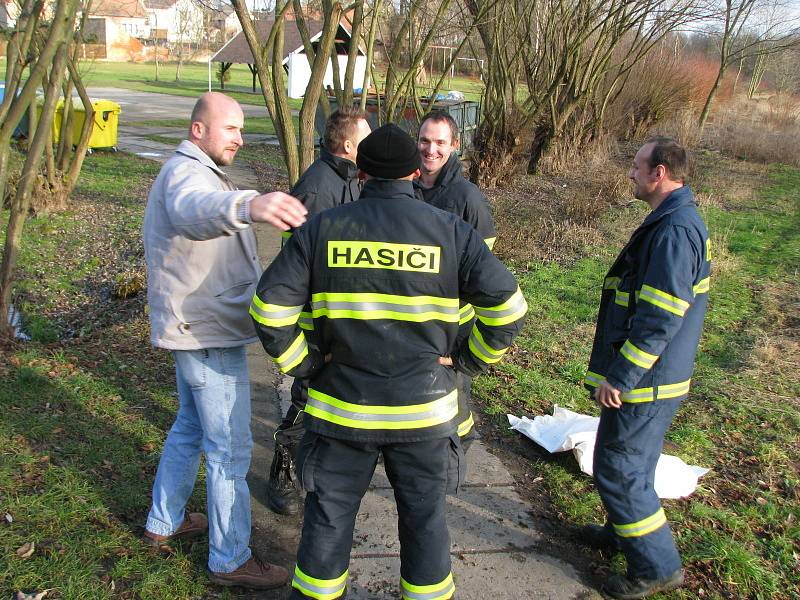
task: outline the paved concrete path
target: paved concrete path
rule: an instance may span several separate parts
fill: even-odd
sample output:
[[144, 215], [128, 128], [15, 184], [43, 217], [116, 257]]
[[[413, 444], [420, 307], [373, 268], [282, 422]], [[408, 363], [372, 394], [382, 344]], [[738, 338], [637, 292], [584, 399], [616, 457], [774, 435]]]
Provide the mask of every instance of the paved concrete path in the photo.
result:
[[[92, 86], [86, 90], [91, 98], [115, 101], [121, 108], [120, 123], [126, 123], [141, 121], [182, 118], [188, 119], [196, 101], [195, 97], [181, 96], [109, 87]], [[255, 105], [241, 104], [245, 117], [262, 117], [269, 116], [266, 107], [262, 104]]]
[[[520, 600], [535, 599], [566, 600], [600, 598], [598, 594], [581, 582], [572, 566], [549, 555], [536, 521], [528, 513], [530, 507], [517, 493], [513, 479], [503, 464], [477, 441], [469, 451], [466, 483], [458, 497], [448, 497], [448, 514], [454, 574], [458, 600]], [[281, 377], [258, 344], [247, 348], [253, 397], [252, 429], [255, 445], [248, 479], [252, 496], [253, 524], [252, 545], [270, 561], [293, 568], [301, 525], [299, 518], [275, 515], [266, 506], [265, 495], [268, 472], [274, 449], [272, 435], [288, 405], [290, 380]], [[385, 600], [399, 598], [399, 547], [393, 493], [380, 464], [358, 514], [351, 558], [348, 600]], [[120, 139], [120, 148], [124, 150], [146, 149], [153, 155], [148, 157], [161, 162], [171, 155], [173, 147], [144, 140], [126, 132]], [[262, 263], [266, 267], [280, 249], [280, 234], [269, 226], [257, 225], [255, 229]], [[258, 188], [255, 176], [246, 166], [225, 169], [241, 188]], [[287, 588], [238, 597], [277, 600], [286, 598]]]

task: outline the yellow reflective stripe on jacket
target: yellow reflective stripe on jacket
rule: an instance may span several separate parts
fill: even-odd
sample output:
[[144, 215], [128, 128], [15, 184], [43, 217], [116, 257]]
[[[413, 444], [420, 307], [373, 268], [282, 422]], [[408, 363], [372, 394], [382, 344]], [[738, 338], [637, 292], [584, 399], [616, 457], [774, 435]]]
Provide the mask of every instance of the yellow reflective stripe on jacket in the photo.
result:
[[415, 585], [410, 583], [401, 577], [402, 600], [447, 600], [453, 597], [455, 589], [452, 573], [450, 573], [444, 580], [438, 583], [429, 585]]
[[308, 393], [309, 397], [305, 410], [307, 414], [342, 426], [357, 429], [383, 429], [396, 430], [426, 428], [446, 423], [454, 418], [458, 413], [457, 389], [441, 398], [422, 404], [399, 406], [365, 405], [351, 403], [335, 398], [310, 387]]
[[493, 238], [485, 238], [484, 241], [490, 250], [492, 250], [494, 245], [496, 241], [496, 237], [491, 237]]
[[599, 374], [589, 371], [586, 375], [584, 379], [585, 383], [593, 387], [598, 387], [604, 380], [605, 382], [605, 377]]
[[281, 233], [281, 237], [284, 241], [289, 239], [292, 235], [292, 231], [290, 230], [288, 231], [282, 231]]
[[497, 363], [508, 350], [508, 347], [497, 349], [490, 346], [484, 339], [476, 324], [472, 328], [468, 343], [469, 348], [474, 356], [483, 362], [490, 364]]
[[292, 587], [297, 589], [306, 596], [320, 600], [331, 600], [341, 597], [345, 590], [347, 580], [349, 573], [347, 570], [340, 576], [334, 579], [322, 579], [314, 578], [306, 574], [296, 565], [292, 582]]
[[457, 427], [457, 434], [462, 437], [468, 434], [472, 429], [474, 425], [474, 418], [471, 410], [469, 414]]
[[265, 303], [255, 294], [250, 305], [249, 313], [258, 323], [270, 327], [278, 327], [295, 324], [298, 320], [303, 306], [285, 306]]
[[302, 362], [302, 361], [308, 353], [308, 345], [304, 333], [301, 331], [300, 333], [290, 345], [285, 352], [273, 360], [282, 372], [286, 373]]
[[459, 326], [469, 322], [475, 317], [475, 313], [474, 309], [471, 304], [466, 304], [460, 308], [459, 315]]
[[[620, 399], [626, 403], [641, 403], [680, 397], [689, 393], [691, 383], [691, 379], [685, 381], [671, 384], [667, 384], [656, 386], [655, 393], [653, 387], [641, 388], [636, 388], [620, 394]], [[585, 384], [591, 387], [597, 387], [606, 379], [603, 375], [589, 371], [584, 378]]]
[[361, 320], [384, 319], [420, 322], [436, 320], [459, 323], [459, 298], [450, 298], [430, 296], [407, 296], [373, 293], [344, 293], [322, 292], [312, 295], [312, 314], [314, 318], [325, 316], [331, 319], [345, 318]]
[[707, 238], [706, 243], [706, 261], [710, 262], [712, 258], [711, 249], [711, 240]]
[[615, 292], [615, 296], [614, 300], [615, 304], [622, 306], [627, 308], [629, 304], [629, 293], [617, 289]]
[[631, 362], [643, 368], [647, 369], [651, 368], [658, 358], [658, 356], [650, 354], [638, 348], [629, 340], [627, 340], [620, 350], [620, 353]]
[[314, 325], [313, 320], [312, 313], [307, 311], [302, 311], [299, 317], [298, 324], [302, 329], [312, 331], [314, 330]]
[[708, 293], [710, 289], [710, 277], [706, 277], [699, 282], [693, 286], [693, 293], [696, 295], [704, 293]]
[[474, 308], [479, 320], [485, 324], [491, 326], [500, 326], [515, 322], [524, 316], [528, 307], [521, 290], [518, 287], [515, 293], [507, 300], [501, 304], [493, 307], [481, 307], [475, 306]]
[[617, 289], [620, 281], [620, 277], [606, 277], [604, 280], [603, 289], [608, 290], [613, 290]]
[[648, 302], [673, 314], [683, 317], [690, 306], [690, 303], [680, 298], [667, 293], [654, 287], [644, 284], [639, 292], [637, 299]]
[[667, 520], [662, 507], [656, 513], [639, 521], [632, 523], [619, 525], [613, 524], [614, 529], [617, 535], [621, 537], [639, 537], [649, 534], [666, 524]]

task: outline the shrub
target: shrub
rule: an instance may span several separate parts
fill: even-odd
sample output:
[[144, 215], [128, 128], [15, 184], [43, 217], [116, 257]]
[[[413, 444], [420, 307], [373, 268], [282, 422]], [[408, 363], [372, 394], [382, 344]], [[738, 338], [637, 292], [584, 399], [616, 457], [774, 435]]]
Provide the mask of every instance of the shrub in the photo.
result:
[[713, 125], [706, 128], [704, 140], [707, 144], [730, 156], [741, 159], [767, 163], [781, 163], [800, 166], [800, 124], [798, 120], [800, 105], [796, 99], [791, 101], [784, 97], [773, 99], [758, 99], [748, 100], [741, 98], [720, 107], [716, 111]]

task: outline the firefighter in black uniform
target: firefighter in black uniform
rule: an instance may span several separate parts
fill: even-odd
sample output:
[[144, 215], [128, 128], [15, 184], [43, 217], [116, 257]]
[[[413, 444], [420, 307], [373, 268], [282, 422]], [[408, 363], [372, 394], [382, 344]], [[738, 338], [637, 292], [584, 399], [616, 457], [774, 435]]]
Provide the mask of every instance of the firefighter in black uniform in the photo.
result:
[[627, 560], [627, 576], [612, 575], [602, 588], [609, 596], [626, 600], [641, 598], [682, 585], [683, 574], [680, 557], [654, 487], [654, 475], [665, 434], [679, 406], [689, 392], [694, 362], [708, 301], [711, 261], [708, 233], [689, 187], [683, 184], [688, 160], [684, 149], [671, 138], [652, 138], [636, 154], [630, 176], [635, 185], [634, 197], [646, 201], [652, 210], [626, 245], [605, 278], [596, 333], [585, 383], [602, 407], [594, 457], [594, 479], [609, 516], [605, 525], [587, 525], [582, 538], [591, 544], [622, 550]]
[[[284, 373], [310, 379], [305, 421], [307, 431], [298, 454], [298, 474], [307, 493], [302, 534], [293, 581], [292, 598], [338, 598], [345, 594], [353, 529], [360, 502], [370, 482], [380, 454], [397, 501], [401, 550], [401, 585], [403, 599], [449, 600], [454, 592], [445, 515], [445, 493], [458, 487], [463, 475], [463, 452], [456, 430], [457, 402], [456, 371], [475, 375], [501, 359], [522, 327], [527, 306], [513, 275], [494, 257], [474, 229], [455, 216], [416, 200], [411, 180], [421, 164], [414, 140], [394, 125], [385, 125], [368, 136], [359, 147], [357, 163], [367, 180], [359, 201], [317, 215], [297, 231], [261, 278], [250, 309], [263, 345]], [[478, 317], [469, 338], [455, 349], [461, 298], [471, 303]], [[318, 347], [310, 346], [297, 322], [304, 304], [310, 299]]]
[[[308, 211], [309, 218], [323, 211], [358, 199], [361, 190], [355, 162], [358, 144], [371, 132], [365, 113], [351, 107], [343, 107], [333, 112], [327, 121], [321, 144], [319, 158], [313, 162], [297, 181], [289, 193], [301, 201]], [[269, 472], [266, 496], [267, 506], [276, 513], [289, 515], [298, 513], [301, 503], [295, 480], [294, 456], [297, 444], [304, 434], [303, 411], [307, 398], [308, 380], [295, 378], [291, 387], [291, 405], [275, 433], [275, 450]], [[310, 312], [304, 310], [300, 316], [300, 326], [309, 331], [314, 331]], [[282, 233], [284, 242], [290, 238], [292, 231]]]
[[[475, 229], [491, 250], [497, 235], [488, 199], [477, 186], [465, 178], [458, 152], [460, 146], [458, 125], [448, 113], [436, 110], [426, 115], [421, 122], [417, 143], [421, 156], [421, 176], [414, 181], [416, 196], [431, 205], [459, 216]], [[457, 419], [457, 430], [466, 451], [476, 437], [473, 416], [470, 409], [471, 377], [464, 374], [458, 374], [459, 400], [459, 415]], [[470, 334], [475, 316], [472, 306], [462, 302], [460, 320], [461, 328], [456, 343], [458, 344]]]

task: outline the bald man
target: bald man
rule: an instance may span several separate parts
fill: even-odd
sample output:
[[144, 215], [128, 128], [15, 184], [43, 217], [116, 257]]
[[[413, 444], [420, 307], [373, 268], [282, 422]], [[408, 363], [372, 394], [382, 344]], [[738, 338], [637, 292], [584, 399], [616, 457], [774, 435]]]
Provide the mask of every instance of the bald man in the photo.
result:
[[[251, 525], [250, 494], [245, 478], [251, 458], [250, 387], [244, 346], [257, 340], [247, 311], [261, 272], [251, 223], [264, 221], [283, 231], [303, 224], [307, 210], [293, 197], [280, 192], [261, 194], [254, 190], [238, 190], [221, 168], [230, 165], [242, 144], [243, 112], [236, 101], [218, 92], [201, 95], [192, 113], [189, 136], [164, 165], [149, 193], [143, 228], [145, 255], [148, 272], [148, 297], [152, 345], [172, 351], [174, 357], [179, 405], [177, 415], [166, 440], [153, 487], [151, 508], [145, 527], [144, 541], [158, 547], [209, 532], [209, 578], [218, 585], [265, 589], [283, 586], [289, 578], [287, 570], [254, 557], [249, 546]], [[205, 454], [208, 515], [185, 512], [198, 472], [201, 454]]]

